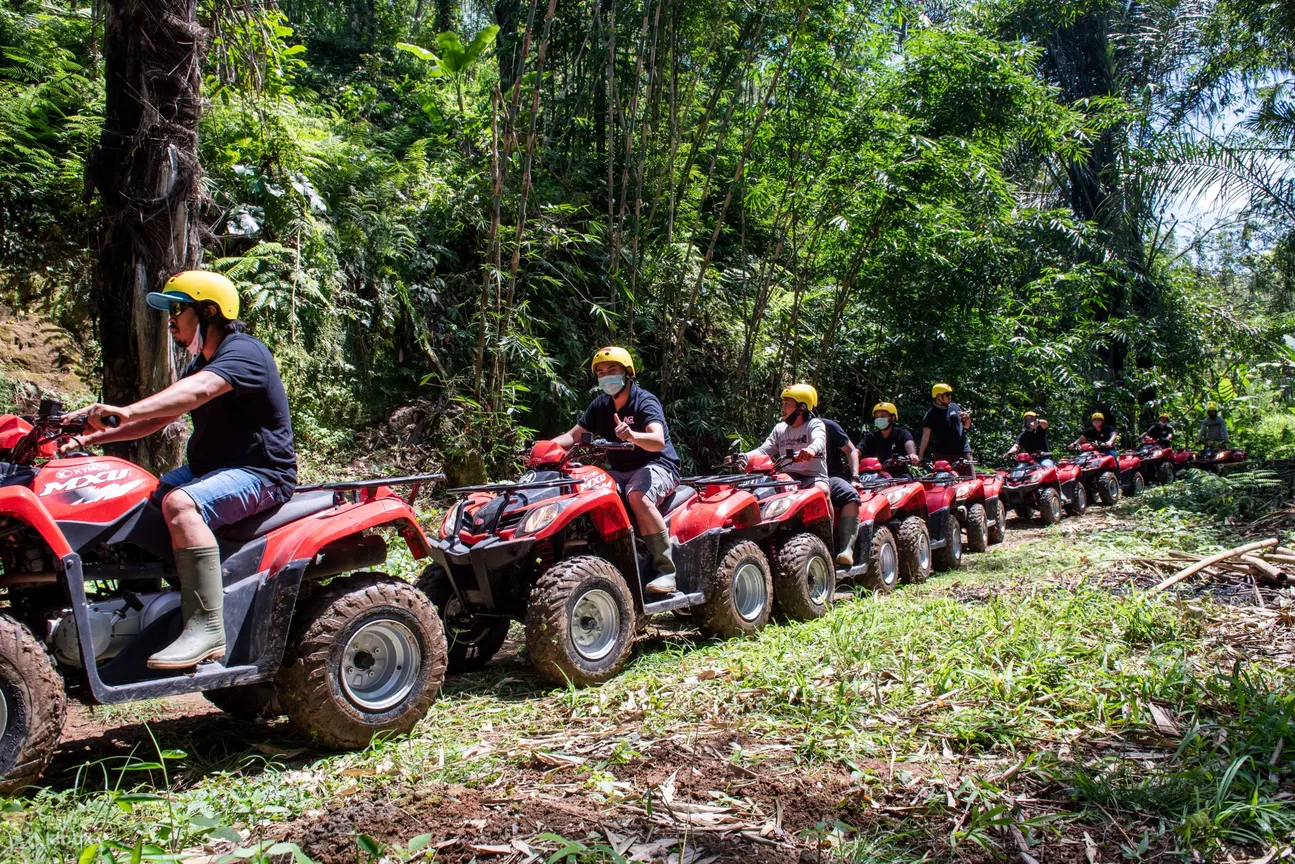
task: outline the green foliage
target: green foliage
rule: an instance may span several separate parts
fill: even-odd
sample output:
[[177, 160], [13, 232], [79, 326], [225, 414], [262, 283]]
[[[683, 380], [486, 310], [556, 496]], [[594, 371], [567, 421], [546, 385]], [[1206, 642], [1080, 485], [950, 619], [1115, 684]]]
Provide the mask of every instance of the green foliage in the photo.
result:
[[1258, 470], [1222, 476], [1202, 471], [1183, 472], [1179, 481], [1172, 484], [1148, 488], [1138, 500], [1139, 506], [1157, 510], [1171, 508], [1176, 510], [1206, 515], [1218, 520], [1233, 519], [1251, 521], [1270, 512], [1287, 497], [1290, 491], [1286, 483], [1272, 471]]

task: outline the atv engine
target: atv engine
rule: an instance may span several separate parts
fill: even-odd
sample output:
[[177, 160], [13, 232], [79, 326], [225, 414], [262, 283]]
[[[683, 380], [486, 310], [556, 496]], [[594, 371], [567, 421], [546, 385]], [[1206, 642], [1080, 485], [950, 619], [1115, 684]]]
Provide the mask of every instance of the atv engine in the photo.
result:
[[[179, 592], [129, 594], [124, 597], [93, 602], [89, 606], [89, 619], [96, 662], [112, 658], [127, 644], [146, 628], [165, 615], [180, 606]], [[54, 623], [49, 641], [56, 657], [62, 663], [78, 667], [82, 666], [77, 624], [70, 610]]]

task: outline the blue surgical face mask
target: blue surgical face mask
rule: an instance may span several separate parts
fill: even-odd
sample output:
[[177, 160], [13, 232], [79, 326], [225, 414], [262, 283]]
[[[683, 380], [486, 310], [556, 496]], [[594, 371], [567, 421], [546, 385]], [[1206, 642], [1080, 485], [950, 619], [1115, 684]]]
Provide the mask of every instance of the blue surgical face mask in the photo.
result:
[[887, 417], [878, 417], [874, 419], [874, 425], [879, 430], [883, 430], [889, 427], [890, 423], [890, 419]]
[[625, 386], [625, 377], [622, 373], [604, 376], [598, 378], [598, 384], [601, 390], [609, 396], [613, 396], [620, 392]]

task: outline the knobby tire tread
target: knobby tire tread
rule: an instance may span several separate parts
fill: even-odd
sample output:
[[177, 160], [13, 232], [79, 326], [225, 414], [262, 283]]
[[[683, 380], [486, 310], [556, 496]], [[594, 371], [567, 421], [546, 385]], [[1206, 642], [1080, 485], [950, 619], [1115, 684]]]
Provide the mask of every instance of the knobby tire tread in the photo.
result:
[[920, 547], [921, 537], [925, 534], [929, 550], [929, 532], [925, 523], [920, 517], [910, 516], [900, 524], [896, 538], [896, 543], [899, 554], [899, 573], [900, 581], [906, 584], [919, 584], [926, 581], [930, 574], [928, 569], [922, 568], [920, 562]]
[[[553, 682], [583, 687], [602, 683], [618, 674], [629, 659], [634, 638], [636, 613], [629, 590], [621, 574], [610, 562], [595, 556], [576, 556], [556, 563], [542, 574], [531, 591], [526, 618], [526, 640], [529, 655], [536, 670]], [[577, 656], [570, 638], [567, 603], [581, 585], [592, 578], [607, 582], [620, 607], [621, 621], [617, 647], [598, 663], [592, 663]]]
[[[768, 560], [758, 545], [750, 540], [726, 539], [720, 549], [720, 561], [716, 571], [707, 577], [706, 602], [699, 608], [698, 623], [704, 633], [723, 638], [733, 638], [753, 635], [767, 624], [772, 612], [774, 585]], [[763, 573], [767, 601], [761, 615], [752, 621], [747, 621], [739, 614], [733, 601], [733, 579], [744, 560], [755, 560]]]
[[[26, 731], [20, 741], [6, 742], [0, 756], [0, 795], [9, 796], [38, 779], [55, 754], [66, 718], [66, 697], [62, 678], [46, 647], [25, 626], [9, 616], [0, 614], [0, 673], [15, 690], [21, 690]], [[10, 704], [10, 723], [12, 727], [17, 706]]]
[[[835, 590], [835, 567], [834, 556], [820, 537], [810, 533], [803, 533], [794, 536], [775, 548], [773, 582], [775, 602], [781, 615], [791, 620], [812, 620], [826, 614]], [[831, 585], [824, 604], [815, 604], [811, 597], [807, 578], [809, 564], [816, 555], [823, 558]]]
[[[900, 581], [898, 564], [899, 558], [899, 551], [894, 536], [888, 527], [881, 527], [876, 529], [868, 550], [867, 571], [859, 583], [879, 593], [892, 592]], [[886, 583], [881, 572], [882, 549], [888, 545], [893, 549], [897, 565], [894, 578], [890, 583]]]
[[967, 551], [974, 553], [983, 553], [987, 551], [989, 544], [988, 518], [985, 506], [979, 503], [973, 503], [967, 507], [967, 522], [966, 526], [967, 538]]

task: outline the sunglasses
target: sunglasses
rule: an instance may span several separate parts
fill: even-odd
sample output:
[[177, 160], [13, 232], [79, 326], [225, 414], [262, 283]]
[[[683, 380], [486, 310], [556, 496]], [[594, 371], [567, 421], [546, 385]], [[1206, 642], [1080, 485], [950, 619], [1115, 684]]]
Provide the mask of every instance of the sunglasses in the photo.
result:
[[179, 301], [169, 303], [169, 316], [172, 318], [178, 318], [184, 311], [192, 306], [193, 304]]

